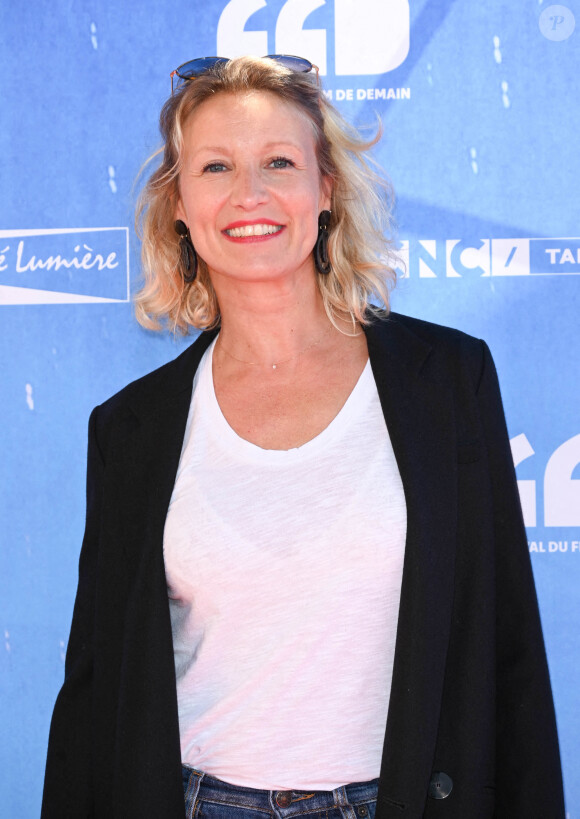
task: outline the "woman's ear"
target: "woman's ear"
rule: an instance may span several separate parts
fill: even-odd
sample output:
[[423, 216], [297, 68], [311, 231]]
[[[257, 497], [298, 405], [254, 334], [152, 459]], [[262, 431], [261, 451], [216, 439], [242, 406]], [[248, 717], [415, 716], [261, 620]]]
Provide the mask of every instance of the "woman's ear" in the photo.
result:
[[174, 220], [182, 220], [187, 225], [187, 221], [184, 209], [180, 197], [178, 197], [175, 207], [174, 212]]
[[333, 186], [333, 182], [330, 176], [321, 176], [321, 187], [320, 206], [319, 210], [331, 210], [331, 201]]

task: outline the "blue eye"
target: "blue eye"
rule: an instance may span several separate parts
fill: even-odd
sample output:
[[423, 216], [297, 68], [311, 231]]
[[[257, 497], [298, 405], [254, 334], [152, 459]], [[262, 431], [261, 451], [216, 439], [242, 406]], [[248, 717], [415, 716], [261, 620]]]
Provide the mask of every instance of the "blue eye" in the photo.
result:
[[213, 162], [205, 165], [202, 171], [212, 173], [218, 173], [224, 170], [226, 170], [226, 166], [222, 163], [218, 162]]
[[294, 167], [294, 163], [287, 158], [283, 157], [277, 157], [270, 162], [271, 166], [277, 169], [283, 169], [289, 167]]

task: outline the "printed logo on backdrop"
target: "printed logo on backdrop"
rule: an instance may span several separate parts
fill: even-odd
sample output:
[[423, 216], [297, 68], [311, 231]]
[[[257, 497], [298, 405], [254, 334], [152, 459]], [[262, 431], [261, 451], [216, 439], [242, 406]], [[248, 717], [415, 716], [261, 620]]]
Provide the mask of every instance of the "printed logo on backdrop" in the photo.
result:
[[[536, 468], [543, 467], [543, 515], [538, 512], [539, 483], [542, 479], [519, 479], [518, 485], [525, 525], [529, 528], [542, 526], [546, 528], [577, 528], [576, 538], [558, 539], [554, 536], [528, 541], [530, 552], [547, 553], [576, 553], [580, 555], [580, 433], [559, 445], [549, 458], [545, 465], [535, 464]], [[510, 443], [515, 467], [535, 457], [535, 450], [526, 435], [523, 433], [511, 439]]]
[[84, 303], [116, 303], [129, 301], [129, 231], [127, 227], [114, 228], [91, 228], [0, 230], [0, 305]]
[[539, 17], [539, 27], [542, 34], [549, 40], [559, 42], [566, 40], [571, 36], [575, 28], [575, 18], [573, 12], [567, 6], [559, 5], [551, 5], [542, 11]]
[[[318, 66], [321, 75], [332, 77], [371, 77], [385, 74], [399, 67], [408, 56], [410, 44], [410, 17], [409, 0], [338, 0], [331, 3], [321, 0], [285, 0], [275, 15], [272, 2], [269, 10], [267, 0], [230, 0], [223, 9], [217, 25], [217, 55], [231, 57], [244, 55], [293, 54], [305, 57]], [[337, 101], [345, 100], [410, 99], [410, 88], [374, 87], [370, 81], [347, 88], [333, 87], [324, 91], [328, 97]], [[325, 27], [308, 28], [308, 17], [320, 8]], [[254, 31], [247, 25], [257, 25]]]
[[529, 238], [503, 239], [449, 239], [445, 240], [427, 239], [415, 239], [402, 241], [397, 254], [401, 262], [399, 272], [402, 277], [435, 278], [444, 277], [451, 278], [527, 276], [580, 275], [580, 238]]

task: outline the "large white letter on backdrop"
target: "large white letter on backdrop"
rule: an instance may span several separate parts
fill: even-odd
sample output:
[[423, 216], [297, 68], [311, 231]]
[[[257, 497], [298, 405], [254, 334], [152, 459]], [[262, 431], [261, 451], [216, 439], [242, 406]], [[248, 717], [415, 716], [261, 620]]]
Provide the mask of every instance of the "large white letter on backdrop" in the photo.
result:
[[[525, 526], [530, 527], [536, 526], [536, 482], [533, 480], [517, 480]], [[534, 450], [525, 434], [521, 433], [510, 440], [512, 456], [515, 467], [528, 458], [535, 454]]]
[[378, 75], [393, 70], [403, 62], [409, 52], [410, 38], [410, 13], [408, 0], [339, 0], [335, 0], [335, 75]]
[[288, 0], [282, 8], [279, 14], [276, 26], [276, 52], [280, 54], [295, 54], [306, 57], [318, 66], [321, 74], [325, 75], [327, 71], [326, 29], [304, 29], [303, 26], [307, 17], [316, 9], [325, 5], [325, 0]]
[[545, 473], [544, 488], [545, 526], [576, 527], [580, 526], [580, 479], [575, 479], [571, 476], [580, 464], [580, 434], [566, 441], [553, 453], [548, 462]]
[[268, 54], [268, 36], [266, 31], [244, 31], [245, 24], [252, 15], [267, 5], [266, 0], [231, 0], [222, 11], [217, 28], [217, 56], [234, 57], [248, 54], [263, 55]]

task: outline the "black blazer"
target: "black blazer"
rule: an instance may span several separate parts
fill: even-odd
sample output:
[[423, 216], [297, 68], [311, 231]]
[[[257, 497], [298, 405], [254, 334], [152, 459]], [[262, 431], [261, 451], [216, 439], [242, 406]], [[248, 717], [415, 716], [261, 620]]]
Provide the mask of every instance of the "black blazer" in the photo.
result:
[[[386, 320], [375, 320], [366, 330], [370, 360], [403, 483], [408, 511], [408, 527], [393, 678], [382, 762], [376, 819], [564, 819], [563, 795], [553, 705], [525, 533], [495, 369], [486, 344], [456, 331], [393, 314]], [[177, 359], [131, 384], [92, 413], [89, 428], [86, 530], [80, 560], [79, 583], [67, 655], [65, 681], [55, 707], [50, 733], [42, 819], [184, 819], [174, 661], [162, 548], [163, 528], [180, 455], [195, 370], [215, 333], [205, 333]]]

